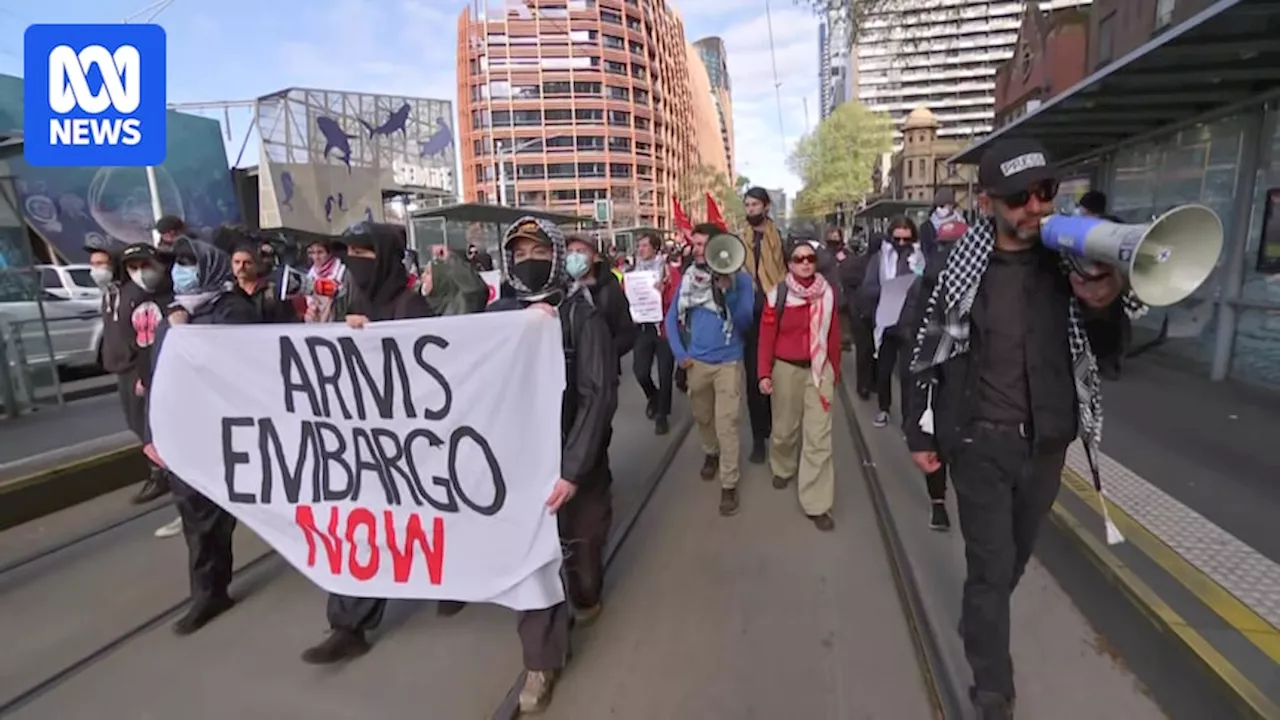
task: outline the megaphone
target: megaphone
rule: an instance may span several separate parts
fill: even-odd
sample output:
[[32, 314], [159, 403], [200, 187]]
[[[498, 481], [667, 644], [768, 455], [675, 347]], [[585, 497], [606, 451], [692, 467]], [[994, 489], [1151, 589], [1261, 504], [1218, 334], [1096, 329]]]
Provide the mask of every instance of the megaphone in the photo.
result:
[[1177, 303], [1193, 294], [1205, 281], [1216, 266], [1224, 241], [1223, 225], [1217, 214], [1206, 206], [1192, 204], [1174, 208], [1148, 224], [1121, 224], [1093, 217], [1053, 215], [1042, 221], [1041, 240], [1045, 246], [1072, 256], [1116, 266], [1124, 273], [1139, 300], [1151, 307], [1166, 307]]
[[746, 257], [746, 247], [742, 240], [735, 235], [727, 233], [722, 233], [709, 238], [705, 245], [704, 254], [708, 266], [712, 272], [721, 275], [732, 275], [741, 270], [745, 263]]
[[280, 265], [272, 273], [274, 281], [279, 291], [279, 300], [284, 301], [298, 295], [307, 296], [338, 297], [345, 294], [346, 288], [341, 282], [328, 278], [315, 278], [306, 273], [286, 265]]

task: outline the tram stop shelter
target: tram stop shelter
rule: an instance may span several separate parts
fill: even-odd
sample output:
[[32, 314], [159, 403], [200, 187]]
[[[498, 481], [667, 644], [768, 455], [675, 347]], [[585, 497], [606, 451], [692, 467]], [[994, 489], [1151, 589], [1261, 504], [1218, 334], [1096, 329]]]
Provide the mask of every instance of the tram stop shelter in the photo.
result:
[[975, 164], [995, 141], [1010, 138], [1033, 138], [1044, 144], [1065, 175], [1076, 173], [1088, 175], [1091, 186], [1108, 194], [1111, 212], [1129, 222], [1147, 222], [1173, 207], [1190, 203], [1205, 204], [1221, 216], [1225, 233], [1224, 250], [1214, 274], [1194, 296], [1176, 306], [1151, 313], [1145, 322], [1164, 325], [1169, 335], [1166, 351], [1207, 367], [1214, 381], [1232, 377], [1265, 386], [1280, 387], [1280, 327], [1267, 319], [1280, 309], [1280, 208], [1270, 210], [1280, 203], [1280, 137], [1277, 133], [1277, 99], [1280, 95], [1280, 6], [1278, 0], [1217, 0], [1195, 15], [1167, 29], [1137, 49], [1107, 65], [1043, 105], [950, 158], [951, 163]]
[[531, 208], [520, 208], [472, 203], [460, 203], [417, 210], [411, 213], [409, 225], [409, 244], [423, 257], [428, 257], [431, 246], [442, 245], [454, 249], [465, 249], [472, 244], [484, 249], [493, 257], [500, 258], [501, 240], [506, 228], [521, 218], [531, 216], [551, 222], [558, 226], [574, 229], [589, 229], [597, 225], [592, 218]]
[[854, 213], [853, 225], [867, 233], [882, 232], [886, 231], [888, 225], [894, 217], [905, 216], [920, 224], [926, 218], [931, 204], [924, 201], [919, 201], [884, 198], [876, 200]]

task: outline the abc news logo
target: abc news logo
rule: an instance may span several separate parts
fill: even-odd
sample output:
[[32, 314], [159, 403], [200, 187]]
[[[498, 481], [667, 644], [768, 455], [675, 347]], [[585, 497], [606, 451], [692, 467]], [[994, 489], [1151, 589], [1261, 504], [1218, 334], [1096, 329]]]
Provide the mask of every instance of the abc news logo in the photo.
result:
[[29, 165], [40, 167], [140, 167], [162, 165], [167, 154], [166, 39], [164, 29], [158, 25], [45, 25], [28, 26], [24, 36], [24, 157]]
[[[48, 103], [53, 113], [64, 116], [77, 110], [90, 115], [100, 115], [110, 109], [122, 115], [135, 114], [141, 103], [141, 57], [137, 47], [124, 45], [111, 52], [101, 45], [88, 46], [77, 52], [68, 45], [60, 45], [51, 50], [48, 57], [49, 71]], [[136, 146], [142, 141], [142, 121], [136, 118], [106, 117], [52, 117], [50, 121], [50, 145], [114, 145]], [[90, 68], [97, 68], [103, 80], [97, 92], [91, 91], [87, 75]]]

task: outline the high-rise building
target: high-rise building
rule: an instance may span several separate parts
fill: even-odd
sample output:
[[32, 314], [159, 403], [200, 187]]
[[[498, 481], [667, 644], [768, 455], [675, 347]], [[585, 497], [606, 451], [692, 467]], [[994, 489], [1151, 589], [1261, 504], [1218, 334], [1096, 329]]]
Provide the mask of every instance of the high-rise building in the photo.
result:
[[712, 112], [710, 96], [699, 98], [691, 89], [688, 46], [680, 17], [662, 0], [526, 0], [488, 8], [478, 6], [463, 11], [458, 22], [459, 147], [464, 199], [471, 201], [543, 208], [588, 216], [596, 200], [612, 200], [614, 227], [670, 226], [671, 201], [681, 174], [701, 161], [697, 115]]
[[[855, 46], [854, 83], [857, 99], [874, 111], [889, 112], [895, 123], [895, 146], [902, 147], [901, 126], [908, 114], [919, 107], [928, 107], [939, 121], [938, 137], [968, 139], [985, 135], [993, 130], [995, 79], [996, 70], [1014, 54], [1025, 2], [1009, 0], [905, 0], [890, 10], [874, 14], [866, 19]], [[1038, 0], [1043, 11], [1090, 5], [1091, 0]]]
[[850, 98], [850, 89], [848, 79], [852, 44], [847, 31], [847, 23], [834, 13], [819, 23], [819, 68], [820, 118], [825, 119], [841, 104]]
[[700, 39], [694, 43], [708, 75], [718, 120], [721, 139], [730, 176], [734, 178], [734, 156], [733, 107], [731, 97], [731, 84], [727, 64], [725, 47], [721, 38], [713, 36]]

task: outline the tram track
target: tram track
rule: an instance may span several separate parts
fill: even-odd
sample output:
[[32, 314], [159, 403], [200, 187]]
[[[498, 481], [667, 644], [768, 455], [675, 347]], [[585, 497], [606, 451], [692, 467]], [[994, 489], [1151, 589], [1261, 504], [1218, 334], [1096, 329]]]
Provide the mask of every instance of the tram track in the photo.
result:
[[849, 425], [850, 437], [861, 459], [861, 472], [869, 494], [895, 586], [928, 699], [937, 720], [962, 720], [967, 716], [966, 683], [949, 671], [938, 642], [938, 630], [930, 621], [897, 524], [892, 514], [881, 480], [857, 415], [847, 386], [842, 381], [838, 386], [841, 406]]
[[11, 573], [57, 554], [74, 548], [85, 542], [152, 515], [159, 511], [173, 506], [174, 501], [170, 498], [163, 501], [151, 503], [70, 538], [53, 543], [36, 551], [0, 565], [0, 580]]

